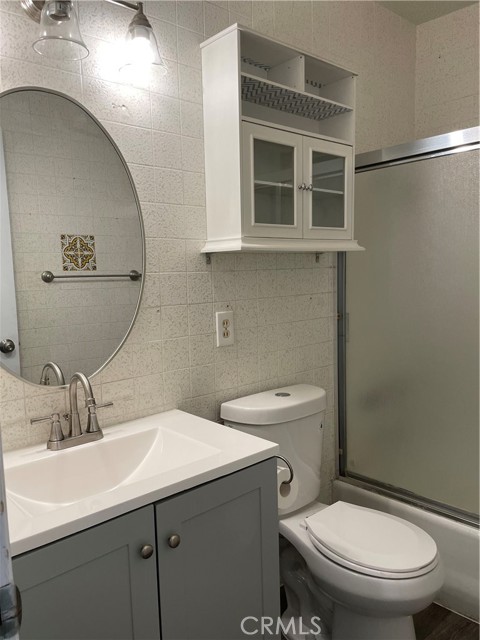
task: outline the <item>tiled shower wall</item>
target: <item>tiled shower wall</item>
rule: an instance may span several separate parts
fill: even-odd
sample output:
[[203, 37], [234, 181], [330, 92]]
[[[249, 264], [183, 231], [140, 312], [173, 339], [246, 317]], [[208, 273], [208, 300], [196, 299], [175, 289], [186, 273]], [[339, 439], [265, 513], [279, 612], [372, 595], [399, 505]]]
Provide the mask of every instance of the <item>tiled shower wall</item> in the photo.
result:
[[86, 281], [60, 280], [47, 284], [40, 277], [45, 269], [62, 276], [63, 266], [61, 236], [78, 234], [93, 237], [95, 265], [95, 274], [127, 273], [133, 269], [142, 272], [142, 252], [138, 211], [127, 173], [115, 149], [98, 125], [76, 105], [59, 96], [37, 92], [21, 92], [2, 97], [0, 119], [3, 138], [17, 301], [17, 319], [21, 337], [20, 358], [22, 378], [39, 383], [44, 364], [52, 360], [61, 367], [67, 381], [77, 369], [89, 375], [97, 371], [113, 352], [127, 332], [137, 304], [141, 282], [98, 278]]
[[[219, 402], [247, 393], [292, 382], [312, 382], [328, 389], [328, 420], [322, 470], [324, 497], [328, 499], [329, 483], [335, 472], [334, 357], [335, 333], [335, 256], [325, 253], [316, 264], [313, 254], [217, 255], [209, 266], [200, 252], [205, 233], [202, 97], [199, 42], [236, 21], [359, 72], [357, 99], [357, 152], [410, 140], [414, 133], [415, 26], [373, 2], [245, 1], [201, 2], [151, 0], [145, 3], [169, 70], [166, 76], [153, 75], [149, 82], [137, 87], [125, 86], [118, 77], [116, 52], [132, 14], [101, 0], [80, 2], [81, 27], [91, 55], [81, 63], [52, 62], [33, 53], [31, 46], [36, 26], [23, 13], [17, 0], [0, 0], [1, 90], [24, 85], [49, 87], [71, 95], [85, 105], [109, 129], [130, 166], [140, 197], [147, 235], [147, 276], [143, 301], [134, 330], [118, 356], [94, 380], [98, 399], [115, 401], [114, 408], [102, 411], [103, 425], [176, 407], [213, 419], [217, 418]], [[27, 385], [1, 370], [0, 377], [2, 434], [5, 450], [45, 440], [47, 429], [29, 426], [29, 419], [65, 407], [65, 392]], [[213, 311], [229, 307], [235, 311], [236, 345], [218, 350], [214, 347]]]
[[416, 44], [417, 51], [415, 96], [416, 100], [416, 139], [480, 125], [479, 123], [479, 3], [474, 4], [418, 26]]

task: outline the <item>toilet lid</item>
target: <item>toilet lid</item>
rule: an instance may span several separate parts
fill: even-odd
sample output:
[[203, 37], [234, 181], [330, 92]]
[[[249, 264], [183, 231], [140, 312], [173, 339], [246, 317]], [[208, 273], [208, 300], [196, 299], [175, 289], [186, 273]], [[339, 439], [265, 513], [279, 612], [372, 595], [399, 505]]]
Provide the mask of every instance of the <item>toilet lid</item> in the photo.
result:
[[429, 566], [436, 560], [437, 548], [433, 539], [424, 531], [415, 525], [392, 515], [340, 501], [305, 518], [305, 523], [312, 542], [320, 552], [325, 552], [334, 561], [362, 572], [375, 574], [379, 572], [401, 574], [423, 573], [422, 569]]

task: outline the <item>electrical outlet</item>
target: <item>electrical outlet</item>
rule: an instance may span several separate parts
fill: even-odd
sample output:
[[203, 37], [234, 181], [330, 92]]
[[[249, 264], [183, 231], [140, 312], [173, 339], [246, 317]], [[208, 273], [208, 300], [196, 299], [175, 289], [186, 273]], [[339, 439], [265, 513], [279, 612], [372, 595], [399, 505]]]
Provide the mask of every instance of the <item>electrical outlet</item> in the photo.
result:
[[226, 346], [234, 344], [234, 334], [233, 315], [233, 311], [224, 311], [222, 312], [216, 312], [216, 339], [217, 347]]

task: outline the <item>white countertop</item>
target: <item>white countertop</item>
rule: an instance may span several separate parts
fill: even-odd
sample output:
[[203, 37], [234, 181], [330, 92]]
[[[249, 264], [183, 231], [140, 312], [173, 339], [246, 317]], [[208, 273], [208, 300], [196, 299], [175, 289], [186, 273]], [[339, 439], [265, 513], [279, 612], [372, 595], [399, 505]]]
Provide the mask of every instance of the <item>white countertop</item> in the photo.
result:
[[[12, 556], [17, 555], [75, 533], [118, 516], [275, 456], [279, 451], [278, 445], [178, 410], [173, 410], [105, 428], [103, 440], [58, 452], [49, 451], [44, 444], [8, 452], [4, 456], [7, 496], [7, 508]], [[132, 435], [136, 438], [140, 435], [149, 447], [145, 459], [139, 459], [132, 473], [128, 474], [117, 484], [108, 465], [102, 466], [104, 447], [114, 447], [109, 454], [124, 455], [122, 448]], [[59, 497], [49, 502], [49, 496], [39, 496], [45, 469], [61, 472], [61, 478], [54, 474], [54, 488], [59, 486]], [[26, 493], [34, 495], [34, 499], [27, 499], [21, 491], [12, 492], [16, 487], [14, 474], [21, 475], [28, 464], [33, 471], [33, 483], [23, 481]], [[74, 493], [78, 487], [79, 496], [72, 502], [60, 498], [64, 494]], [[90, 495], [80, 495], [88, 483], [90, 487]], [[75, 471], [79, 461], [81, 473]], [[175, 445], [168, 445], [169, 438]], [[98, 482], [98, 494], [94, 484]]]

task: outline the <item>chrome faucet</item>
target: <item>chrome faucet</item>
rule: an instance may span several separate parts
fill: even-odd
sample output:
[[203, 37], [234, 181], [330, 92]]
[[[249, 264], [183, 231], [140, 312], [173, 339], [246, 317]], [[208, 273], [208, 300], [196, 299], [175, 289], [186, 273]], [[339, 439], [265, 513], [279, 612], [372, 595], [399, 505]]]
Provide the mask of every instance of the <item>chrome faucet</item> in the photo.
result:
[[[64, 415], [68, 422], [68, 431], [65, 437], [61, 425], [59, 413], [54, 413], [50, 416], [31, 419], [32, 424], [40, 422], [50, 421], [51, 425], [51, 430], [49, 439], [47, 443], [47, 448], [54, 450], [59, 450], [102, 439], [103, 433], [98, 423], [97, 408], [112, 406], [113, 402], [108, 402], [98, 405], [95, 400], [90, 382], [85, 374], [76, 371], [71, 378], [69, 388], [69, 398], [70, 408], [68, 413]], [[88, 410], [87, 424], [84, 433], [82, 431], [78, 409], [77, 391], [79, 382], [81, 383], [85, 394], [85, 405]]]
[[103, 434], [99, 426], [96, 411], [97, 407], [90, 382], [85, 374], [76, 371], [71, 378], [69, 386], [69, 402], [70, 408], [68, 416], [68, 422], [69, 426], [68, 437], [77, 437], [82, 435], [82, 432], [78, 410], [78, 402], [77, 398], [78, 382], [81, 382], [85, 395], [85, 405], [88, 410], [87, 427], [85, 433], [98, 434], [97, 439], [103, 438]]
[[40, 382], [40, 385], [50, 385], [49, 370], [53, 371], [57, 380], [57, 385], [61, 386], [65, 385], [65, 379], [62, 370], [59, 365], [52, 361], [45, 364], [42, 370]]

